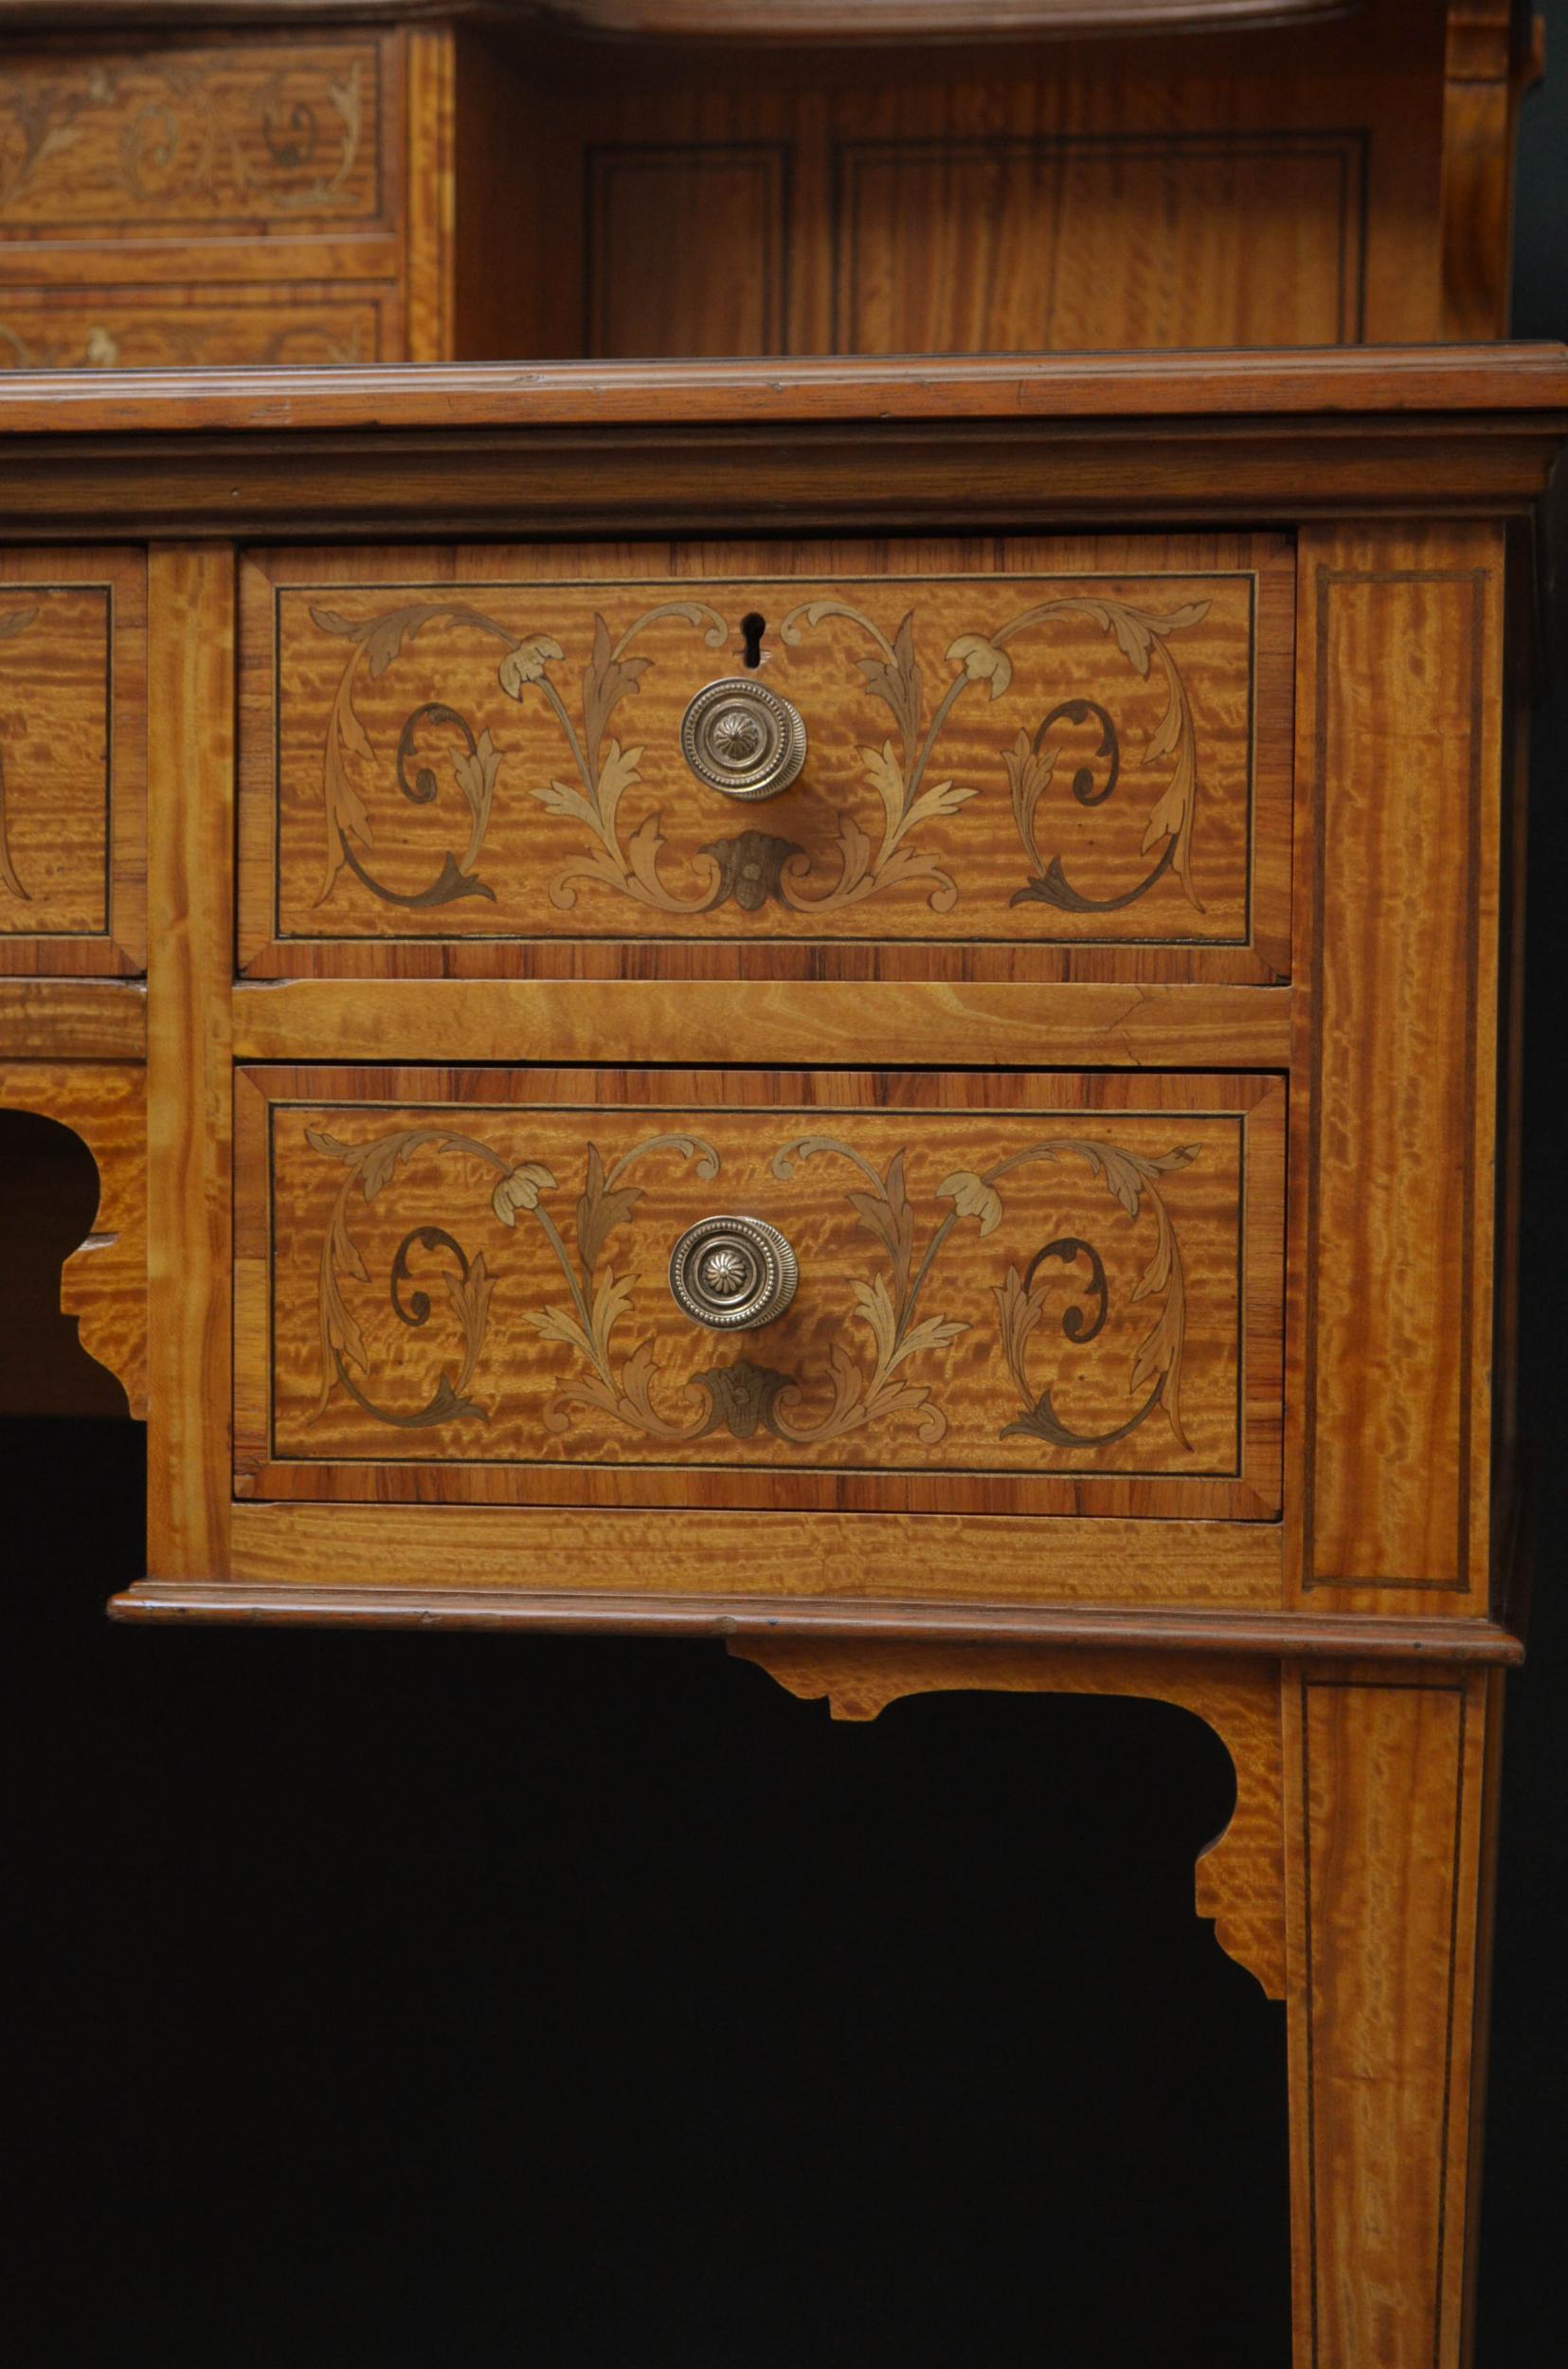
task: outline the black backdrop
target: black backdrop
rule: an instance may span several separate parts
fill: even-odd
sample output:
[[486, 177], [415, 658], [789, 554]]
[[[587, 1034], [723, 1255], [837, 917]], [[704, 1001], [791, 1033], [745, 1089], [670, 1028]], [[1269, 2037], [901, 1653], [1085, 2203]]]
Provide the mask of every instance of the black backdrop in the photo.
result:
[[[1284, 2020], [1191, 1914], [1191, 1859], [1234, 1798], [1227, 1756], [1199, 1722], [1165, 1705], [953, 1696], [903, 1703], [868, 1727], [838, 1727], [714, 1645], [111, 1630], [103, 1597], [139, 1574], [143, 1434], [125, 1422], [0, 1426], [10, 1779], [6, 1901], [22, 1983], [6, 2131], [23, 2192], [7, 2289], [27, 2369], [1007, 2369], [1048, 2362], [1069, 2369], [1284, 2369], [1288, 2358]], [[1524, 1402], [1541, 1454], [1533, 1661], [1510, 1691], [1479, 2369], [1559, 2359], [1566, 1833], [1562, 1759], [1568, 1635], [1559, 1542], [1568, 1527], [1561, 1094], [1568, 683], [1537, 731], [1532, 851]], [[1523, 114], [1517, 333], [1568, 334], [1568, 0], [1553, 0], [1554, 76]]]

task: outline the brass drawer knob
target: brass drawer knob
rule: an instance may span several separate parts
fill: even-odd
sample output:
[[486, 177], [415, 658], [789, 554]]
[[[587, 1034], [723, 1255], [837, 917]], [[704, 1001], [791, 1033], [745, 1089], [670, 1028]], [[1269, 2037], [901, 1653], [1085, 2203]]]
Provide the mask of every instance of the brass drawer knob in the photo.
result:
[[698, 692], [687, 706], [681, 728], [681, 747], [688, 765], [701, 782], [733, 799], [752, 801], [770, 797], [789, 787], [801, 772], [808, 750], [805, 724], [794, 703], [754, 679], [736, 676], [713, 681]]
[[726, 1215], [707, 1217], [688, 1229], [678, 1239], [671, 1255], [669, 1276], [672, 1293], [683, 1312], [708, 1328], [719, 1330], [758, 1329], [781, 1314], [793, 1299], [799, 1277], [798, 1260], [787, 1239], [773, 1226], [750, 1218]]

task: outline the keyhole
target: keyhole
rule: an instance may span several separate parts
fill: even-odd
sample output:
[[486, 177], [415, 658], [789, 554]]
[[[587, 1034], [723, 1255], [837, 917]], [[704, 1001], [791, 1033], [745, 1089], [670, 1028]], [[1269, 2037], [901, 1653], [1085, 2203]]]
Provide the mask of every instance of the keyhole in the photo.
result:
[[740, 627], [744, 642], [744, 664], [750, 669], [757, 668], [761, 662], [761, 640], [766, 628], [766, 620], [761, 615], [753, 611], [741, 619]]

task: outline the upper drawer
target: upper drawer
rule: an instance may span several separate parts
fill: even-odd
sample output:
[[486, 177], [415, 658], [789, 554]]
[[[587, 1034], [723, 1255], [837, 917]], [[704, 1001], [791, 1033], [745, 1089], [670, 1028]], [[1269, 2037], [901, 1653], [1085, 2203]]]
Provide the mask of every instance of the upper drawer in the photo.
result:
[[[179, 243], [183, 277], [200, 269], [200, 245], [264, 233], [292, 240], [389, 230], [395, 200], [387, 130], [397, 118], [401, 53], [395, 34], [346, 33], [325, 42], [273, 37], [163, 45], [151, 39], [134, 47], [10, 50], [0, 77], [0, 241], [49, 245], [88, 240], [111, 269], [118, 243]], [[270, 250], [266, 269], [277, 274], [283, 259]]]
[[[365, 971], [612, 975], [658, 967], [661, 945], [689, 975], [1277, 979], [1288, 967], [1293, 558], [1281, 539], [1232, 535], [934, 544], [342, 552], [257, 554], [245, 562], [242, 590], [242, 963], [252, 975]], [[694, 693], [733, 675], [792, 701], [808, 737], [800, 776], [776, 795], [744, 803], [700, 781], [682, 751], [682, 720]]]
[[145, 964], [146, 636], [145, 561], [139, 551], [0, 551], [0, 974], [134, 972]]

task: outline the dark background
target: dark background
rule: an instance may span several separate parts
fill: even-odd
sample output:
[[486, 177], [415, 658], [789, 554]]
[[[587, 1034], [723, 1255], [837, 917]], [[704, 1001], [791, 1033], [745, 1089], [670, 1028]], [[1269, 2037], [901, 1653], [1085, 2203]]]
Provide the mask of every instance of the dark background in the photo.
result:
[[[715, 1646], [505, 1637], [125, 1631], [102, 1621], [103, 1597], [140, 1575], [143, 1432], [122, 1420], [0, 1424], [10, 1781], [6, 1906], [23, 1987], [5, 2126], [24, 2190], [8, 2291], [28, 2369], [1284, 2369], [1288, 2359], [1284, 2019], [1192, 1914], [1191, 1862], [1235, 1798], [1225, 1751], [1195, 1718], [1162, 1704], [959, 1696], [907, 1701], [869, 1727], [836, 1726]], [[1568, 1635], [1559, 1544], [1568, 1524], [1561, 1100], [1568, 688], [1561, 672], [1535, 735], [1523, 1404], [1541, 1453], [1532, 1662], [1510, 1685], [1478, 2369], [1560, 2359], [1563, 2158]], [[1523, 115], [1516, 334], [1568, 335], [1568, 0], [1553, 0], [1549, 80]], [[97, 1197], [90, 1166], [62, 1161], [58, 1240], [12, 1288], [46, 1296]]]

